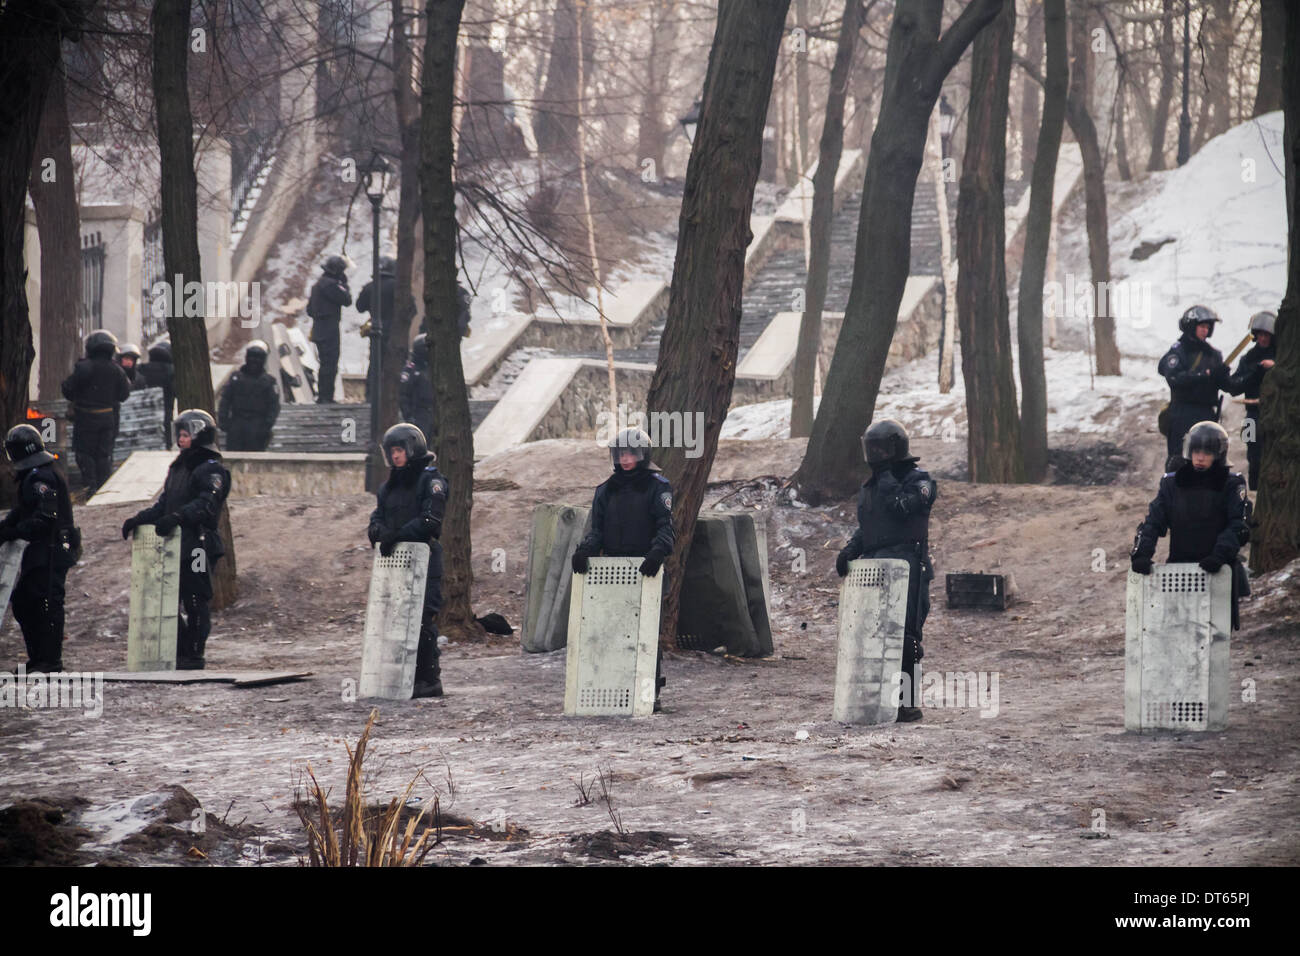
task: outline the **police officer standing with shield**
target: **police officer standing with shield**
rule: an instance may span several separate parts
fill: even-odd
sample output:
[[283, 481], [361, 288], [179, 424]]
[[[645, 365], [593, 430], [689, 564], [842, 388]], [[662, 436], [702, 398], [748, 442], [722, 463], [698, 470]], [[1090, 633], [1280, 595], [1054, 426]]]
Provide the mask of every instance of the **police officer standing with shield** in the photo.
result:
[[10, 429], [5, 440], [5, 452], [15, 471], [19, 487], [18, 502], [0, 523], [0, 543], [21, 540], [28, 542], [23, 551], [19, 574], [12, 595], [13, 612], [23, 634], [28, 656], [27, 671], [61, 672], [66, 573], [80, 558], [80, 533], [73, 523], [73, 511], [66, 478], [54, 465], [55, 457], [45, 449], [40, 433], [31, 425], [22, 424]]
[[168, 537], [179, 528], [182, 536], [179, 589], [184, 618], [178, 631], [177, 670], [203, 669], [205, 665], [205, 647], [210, 631], [209, 603], [213, 595], [212, 576], [216, 563], [225, 552], [219, 529], [219, 517], [231, 487], [230, 472], [223, 466], [221, 453], [216, 449], [217, 427], [210, 414], [200, 409], [188, 409], [177, 415], [175, 422], [176, 439], [180, 452], [169, 468], [162, 493], [153, 504], [125, 521], [122, 527], [122, 537], [127, 540], [139, 525], [153, 525], [158, 536]]
[[265, 371], [269, 352], [266, 342], [255, 340], [246, 347], [244, 365], [233, 373], [222, 391], [218, 409], [219, 424], [226, 435], [226, 448], [231, 451], [265, 451], [271, 439], [272, 430], [281, 408], [274, 378]]
[[1251, 317], [1250, 330], [1255, 344], [1241, 359], [1231, 379], [1233, 394], [1244, 392], [1246, 422], [1243, 426], [1243, 434], [1247, 447], [1248, 473], [1248, 486], [1251, 491], [1257, 490], [1260, 464], [1259, 405], [1262, 383], [1265, 374], [1275, 363], [1276, 350], [1274, 338], [1275, 313], [1263, 310]]
[[[644, 557], [639, 573], [649, 576], [657, 574], [675, 545], [675, 533], [672, 522], [672, 488], [665, 476], [651, 468], [651, 438], [638, 428], [627, 428], [620, 431], [610, 446], [613, 474], [595, 490], [591, 514], [591, 530], [581, 541], [572, 558], [572, 570], [585, 575], [590, 557], [602, 555], [613, 557]], [[662, 653], [660, 649], [656, 664], [655, 712], [660, 712], [660, 690], [666, 681], [662, 676]]]
[[118, 342], [111, 332], [101, 329], [90, 333], [85, 342], [86, 358], [78, 361], [72, 374], [62, 383], [61, 390], [72, 406], [74, 456], [90, 496], [108, 479], [112, 469], [112, 454], [117, 431], [121, 403], [130, 396], [131, 386], [126, 374], [114, 360]]
[[443, 568], [440, 538], [448, 490], [448, 480], [437, 470], [435, 454], [428, 450], [424, 434], [417, 426], [403, 422], [390, 427], [383, 436], [382, 445], [385, 458], [390, 467], [389, 478], [376, 490], [377, 505], [370, 517], [368, 536], [372, 545], [378, 544], [382, 556], [390, 556], [399, 542], [424, 542], [430, 550], [417, 652], [413, 698], [442, 697], [443, 691], [440, 676], [440, 654], [437, 642], [437, 619], [442, 603], [441, 589]]
[[915, 678], [915, 663], [923, 658], [922, 629], [930, 608], [929, 585], [935, 574], [928, 550], [928, 526], [930, 512], [937, 494], [937, 485], [927, 472], [916, 467], [917, 458], [910, 455], [908, 433], [898, 421], [886, 419], [871, 424], [862, 437], [863, 455], [873, 474], [860, 488], [857, 507], [858, 528], [836, 558], [836, 572], [841, 578], [847, 575], [850, 561], [858, 558], [905, 559], [910, 565], [907, 612], [902, 667], [911, 685], [911, 693], [903, 696], [912, 703], [900, 703], [897, 720], [904, 723], [922, 719]]

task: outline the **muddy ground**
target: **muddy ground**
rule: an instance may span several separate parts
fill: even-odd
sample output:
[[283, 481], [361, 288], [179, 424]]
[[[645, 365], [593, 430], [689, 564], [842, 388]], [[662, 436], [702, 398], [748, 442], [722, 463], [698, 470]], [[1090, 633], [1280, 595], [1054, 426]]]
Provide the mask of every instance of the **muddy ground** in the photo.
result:
[[[562, 718], [564, 654], [524, 655], [516, 637], [443, 648], [445, 699], [399, 702], [345, 701], [345, 685], [358, 677], [369, 558], [364, 532], [370, 502], [366, 497], [238, 500], [232, 503], [242, 597], [216, 619], [207, 655], [209, 669], [310, 669], [310, 680], [274, 686], [108, 684], [102, 718], [68, 710], [0, 709], [0, 861], [296, 865], [307, 844], [292, 803], [306, 764], [341, 800], [347, 756], [373, 705], [381, 710], [366, 762], [370, 800], [385, 803], [423, 769], [418, 792], [458, 819], [428, 860], [441, 863], [583, 863], [1294, 864], [1300, 861], [1299, 653], [1300, 572], [1259, 579], [1231, 648], [1233, 699], [1227, 732], [1135, 736], [1123, 731], [1124, 597], [1127, 548], [1155, 484], [1157, 452], [1142, 446], [1073, 450], [1068, 476], [1092, 485], [976, 486], [944, 479], [932, 519], [932, 544], [939, 575], [925, 641], [927, 671], [997, 674], [996, 716], [974, 707], [930, 706], [920, 724], [853, 727], [831, 722], [838, 584], [832, 563], [854, 520], [852, 501], [815, 509], [789, 502], [776, 480], [797, 465], [802, 442], [726, 442], [714, 471], [710, 499], [764, 513], [770, 547], [775, 655], [762, 661], [680, 652], [666, 659], [665, 714], [638, 720]], [[608, 461], [584, 442], [544, 442], [481, 465], [478, 479], [508, 479], [521, 487], [475, 494], [476, 609], [521, 621], [530, 511], [542, 501], [587, 502]], [[117, 531], [130, 506], [80, 509], [89, 560], [70, 574], [65, 664], [84, 671], [125, 669], [129, 550]], [[955, 611], [943, 606], [943, 573], [957, 570], [1014, 572], [1021, 600], [1004, 612]], [[964, 446], [934, 441], [916, 448], [939, 477], [960, 473]], [[22, 661], [22, 641], [11, 622], [0, 636], [0, 661]], [[193, 835], [191, 795], [223, 829]], [[493, 548], [506, 549], [506, 571], [491, 572]]]

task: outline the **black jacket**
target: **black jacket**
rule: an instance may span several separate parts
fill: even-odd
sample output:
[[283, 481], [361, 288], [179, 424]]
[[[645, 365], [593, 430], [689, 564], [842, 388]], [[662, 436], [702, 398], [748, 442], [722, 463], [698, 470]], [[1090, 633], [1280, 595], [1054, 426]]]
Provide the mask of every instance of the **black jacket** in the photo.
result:
[[846, 546], [850, 560], [856, 557], [918, 559], [928, 563], [928, 529], [929, 515], [937, 494], [937, 485], [924, 470], [917, 468], [913, 460], [896, 463], [875, 473], [860, 488], [857, 507], [858, 527]]
[[1249, 541], [1249, 521], [1252, 509], [1245, 477], [1219, 464], [1199, 473], [1189, 462], [1177, 470], [1162, 477], [1156, 498], [1151, 501], [1147, 515], [1138, 528], [1133, 550], [1135, 556], [1150, 558], [1154, 556], [1157, 540], [1168, 532], [1170, 536], [1169, 563], [1196, 562], [1213, 555], [1225, 564], [1239, 564], [1239, 549]]
[[589, 555], [644, 557], [652, 549], [666, 557], [672, 553], [675, 541], [675, 534], [672, 522], [672, 491], [670, 483], [662, 474], [642, 467], [629, 471], [617, 470], [595, 490], [591, 515], [591, 529], [578, 547]]
[[352, 301], [346, 278], [323, 273], [312, 287], [306, 313], [314, 320], [309, 340], [316, 342], [338, 339], [342, 307], [350, 305]]
[[132, 388], [125, 372], [111, 357], [100, 357], [78, 360], [73, 372], [61, 385], [62, 394], [73, 404], [76, 417], [85, 422], [101, 419], [110, 424], [114, 423], [121, 403], [129, 397]]
[[376, 491], [377, 505], [370, 515], [370, 537], [376, 541], [389, 532], [396, 532], [396, 541], [425, 542], [430, 548], [428, 578], [442, 577], [441, 547], [439, 542], [449, 486], [446, 477], [438, 471], [431, 455], [411, 460], [401, 468], [391, 468], [389, 477]]
[[50, 566], [69, 568], [75, 563], [79, 549], [79, 536], [74, 527], [72, 505], [66, 480], [60, 471], [50, 463], [17, 473], [19, 492], [17, 503], [0, 522], [0, 527], [16, 532], [16, 539], [29, 541], [23, 552], [21, 571]]
[[225, 447], [232, 451], [264, 451], [271, 440], [272, 430], [279, 414], [280, 404], [274, 381], [261, 364], [246, 364], [232, 374], [222, 391], [218, 412], [218, 423], [226, 435]]
[[1276, 360], [1276, 346], [1271, 344], [1267, 347], [1256, 345], [1246, 352], [1240, 360], [1236, 372], [1231, 376], [1232, 394], [1244, 393], [1246, 399], [1259, 400], [1263, 378], [1269, 369], [1260, 368], [1260, 363], [1265, 360]]
[[[395, 290], [396, 280], [394, 276], [381, 273], [379, 280], [379, 294], [382, 311], [380, 320], [385, 327], [391, 325], [394, 314]], [[375, 311], [374, 288], [373, 282], [368, 282], [361, 290], [357, 298], [356, 307], [358, 312], [369, 313], [373, 320]]]
[[224, 554], [224, 546], [218, 532], [218, 520], [231, 486], [230, 472], [223, 466], [221, 452], [203, 447], [191, 447], [180, 452], [169, 468], [163, 491], [153, 504], [135, 515], [139, 524], [154, 524], [165, 515], [174, 515], [178, 518], [182, 534], [182, 565], [186, 565], [193, 547], [204, 547], [210, 562]]
[[1230, 379], [1230, 371], [1224, 363], [1219, 350], [1196, 337], [1194, 333], [1184, 333], [1162, 358], [1158, 365], [1158, 371], [1165, 378], [1171, 389], [1171, 404], [1184, 404], [1212, 408], [1218, 406], [1220, 390], [1239, 395], [1240, 391]]
[[399, 389], [399, 402], [401, 414], [404, 420], [416, 425], [423, 430], [426, 438], [432, 441], [432, 432], [435, 416], [435, 406], [432, 382], [426, 360], [413, 359], [407, 361], [401, 373]]

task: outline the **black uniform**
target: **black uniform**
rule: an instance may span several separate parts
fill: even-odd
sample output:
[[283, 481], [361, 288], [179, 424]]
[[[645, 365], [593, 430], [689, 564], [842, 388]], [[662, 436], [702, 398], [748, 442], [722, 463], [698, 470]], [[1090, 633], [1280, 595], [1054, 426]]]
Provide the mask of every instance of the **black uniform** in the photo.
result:
[[443, 565], [440, 539], [448, 489], [448, 479], [437, 470], [433, 455], [427, 453], [409, 460], [402, 468], [390, 468], [389, 478], [377, 490], [377, 506], [370, 516], [369, 536], [372, 543], [423, 542], [430, 548], [416, 665], [416, 683], [432, 683], [440, 679], [439, 651], [437, 644], [437, 616], [441, 608]]
[[1266, 347], [1257, 344], [1244, 354], [1240, 360], [1236, 371], [1231, 377], [1232, 394], [1244, 393], [1248, 425], [1243, 428], [1243, 433], [1250, 429], [1249, 439], [1246, 443], [1248, 464], [1248, 486], [1251, 491], [1258, 490], [1258, 475], [1260, 462], [1261, 440], [1258, 429], [1259, 423], [1259, 401], [1263, 378], [1269, 369], [1262, 368], [1260, 363], [1265, 360], [1276, 360], [1276, 345], [1272, 342]]
[[166, 447], [169, 451], [173, 446], [172, 420], [173, 416], [175, 371], [171, 355], [170, 346], [164, 343], [159, 343], [148, 350], [148, 361], [139, 366], [139, 373], [148, 387], [159, 387], [163, 389], [164, 416], [163, 424]]
[[112, 469], [112, 455], [121, 403], [128, 398], [131, 390], [127, 375], [109, 354], [101, 352], [94, 357], [78, 360], [72, 374], [62, 383], [62, 393], [72, 404], [71, 414], [74, 420], [73, 449], [77, 464], [87, 488], [93, 494], [108, 478]]
[[858, 558], [901, 559], [908, 561], [910, 569], [902, 670], [914, 681], [914, 664], [923, 658], [922, 630], [930, 608], [929, 586], [935, 575], [928, 549], [928, 525], [930, 512], [937, 495], [937, 486], [927, 472], [917, 467], [915, 457], [876, 466], [871, 477], [860, 488], [857, 507], [858, 527], [837, 559], [837, 570], [843, 575], [848, 561]]
[[[381, 271], [379, 278], [379, 305], [383, 308], [379, 318], [385, 326], [391, 325], [394, 314], [396, 281], [395, 276]], [[375, 305], [374, 282], [368, 282], [362, 288], [357, 298], [356, 307], [358, 312], [369, 313], [373, 321], [375, 314]]]
[[134, 366], [128, 368], [119, 364], [128, 380], [129, 385], [131, 392], [149, 387], [145, 379], [140, 373], [140, 366]]
[[400, 376], [399, 401], [402, 419], [415, 425], [427, 436], [434, 436], [435, 406], [433, 389], [426, 349], [412, 349], [411, 357], [406, 363]]
[[1158, 369], [1170, 386], [1171, 396], [1168, 412], [1167, 454], [1166, 468], [1171, 469], [1181, 462], [1183, 438], [1192, 426], [1201, 421], [1218, 422], [1220, 414], [1220, 390], [1239, 395], [1240, 389], [1231, 380], [1230, 373], [1219, 350], [1197, 337], [1194, 328], [1182, 335], [1159, 362]]
[[1135, 570], [1142, 561], [1149, 563], [1154, 556], [1157, 540], [1168, 531], [1170, 536], [1169, 563], [1199, 563], [1208, 571], [1230, 564], [1233, 574], [1232, 613], [1234, 630], [1238, 625], [1238, 597], [1250, 595], [1248, 579], [1238, 551], [1249, 541], [1249, 523], [1252, 510], [1245, 478], [1222, 463], [1216, 463], [1204, 471], [1197, 471], [1190, 462], [1162, 477], [1157, 496], [1150, 504], [1146, 518], [1139, 524], [1132, 553]]
[[201, 662], [210, 630], [209, 602], [213, 594], [211, 576], [225, 549], [218, 528], [219, 514], [231, 488], [230, 472], [223, 466], [220, 452], [209, 447], [192, 446], [181, 451], [169, 469], [163, 491], [154, 504], [135, 515], [133, 525], [163, 525], [156, 530], [161, 534], [171, 526], [179, 526], [181, 535], [180, 597], [185, 616], [178, 635], [177, 664]]
[[73, 523], [73, 512], [66, 479], [54, 464], [43, 464], [18, 473], [19, 495], [17, 504], [0, 523], [0, 541], [23, 540], [29, 542], [23, 552], [19, 575], [12, 594], [14, 616], [22, 630], [28, 656], [27, 670], [61, 671], [66, 573], [76, 562], [80, 553], [80, 535]]
[[224, 446], [231, 451], [265, 451], [270, 442], [273, 428], [280, 410], [280, 403], [274, 380], [265, 370], [265, 363], [252, 357], [238, 370], [234, 372], [222, 391], [218, 412], [218, 423], [226, 435]]
[[341, 308], [351, 304], [352, 299], [345, 275], [325, 273], [317, 281], [312, 288], [306, 313], [314, 320], [309, 340], [316, 344], [320, 363], [318, 398], [320, 402], [332, 402], [339, 358]]

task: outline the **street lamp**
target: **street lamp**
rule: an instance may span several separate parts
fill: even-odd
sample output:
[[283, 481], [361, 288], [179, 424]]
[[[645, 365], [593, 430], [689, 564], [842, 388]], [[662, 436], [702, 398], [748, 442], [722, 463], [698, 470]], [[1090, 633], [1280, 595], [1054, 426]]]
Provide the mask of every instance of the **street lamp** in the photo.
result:
[[700, 118], [701, 108], [701, 101], [697, 99], [688, 112], [680, 118], [679, 122], [683, 129], [689, 143], [693, 145]]
[[369, 337], [369, 362], [367, 382], [367, 398], [370, 408], [370, 432], [371, 446], [366, 474], [366, 489], [372, 491], [383, 472], [380, 443], [380, 390], [384, 327], [380, 275], [380, 219], [381, 205], [391, 178], [391, 168], [379, 153], [375, 152], [363, 173], [363, 186], [372, 206], [372, 302]]
[[1182, 80], [1182, 100], [1176, 161], [1178, 166], [1184, 165], [1190, 157], [1190, 137], [1191, 123], [1189, 109], [1190, 28], [1190, 0], [1184, 0], [1183, 51]]
[[956, 112], [949, 103], [945, 94], [941, 94], [939, 104], [939, 128], [941, 139], [941, 158], [947, 158], [950, 152], [951, 137], [955, 128], [957, 116]]

